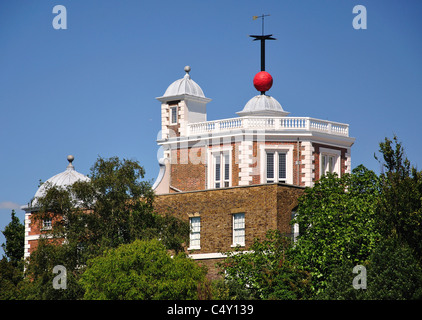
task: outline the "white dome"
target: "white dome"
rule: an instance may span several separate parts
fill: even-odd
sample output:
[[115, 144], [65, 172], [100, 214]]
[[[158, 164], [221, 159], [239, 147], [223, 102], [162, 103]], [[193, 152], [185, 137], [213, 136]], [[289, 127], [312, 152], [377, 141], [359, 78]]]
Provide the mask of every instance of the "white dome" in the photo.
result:
[[289, 114], [289, 112], [284, 111], [282, 107], [278, 101], [274, 98], [265, 94], [261, 94], [254, 97], [248, 101], [242, 111], [236, 113], [241, 116], [247, 116], [251, 115], [256, 116], [285, 116]]
[[198, 84], [192, 80], [189, 74], [190, 70], [191, 70], [189, 66], [186, 66], [185, 69], [186, 75], [181, 79], [175, 81], [168, 87], [163, 96], [164, 97], [174, 96], [186, 94], [187, 95], [197, 96], [198, 97], [205, 98], [204, 94], [202, 90]]
[[32, 207], [36, 207], [37, 203], [37, 198], [44, 196], [46, 191], [46, 188], [51, 186], [62, 187], [64, 188], [73, 184], [78, 181], [90, 181], [90, 178], [80, 173], [75, 170], [72, 164], [73, 156], [68, 156], [69, 165], [67, 166], [66, 170], [50, 178], [44, 183], [40, 186], [35, 194], [34, 199], [31, 204]]

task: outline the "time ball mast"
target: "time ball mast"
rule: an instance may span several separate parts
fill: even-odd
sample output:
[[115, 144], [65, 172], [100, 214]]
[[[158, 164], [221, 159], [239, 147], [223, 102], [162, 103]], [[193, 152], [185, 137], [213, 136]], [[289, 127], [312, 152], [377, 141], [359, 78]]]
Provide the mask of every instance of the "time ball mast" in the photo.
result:
[[270, 15], [264, 15], [259, 16], [254, 16], [253, 19], [255, 20], [262, 17], [262, 35], [250, 35], [250, 37], [254, 38], [253, 42], [254, 41], [260, 40], [261, 44], [261, 71], [256, 74], [253, 80], [254, 87], [264, 95], [266, 91], [268, 91], [272, 86], [273, 82], [273, 78], [269, 73], [265, 71], [265, 40], [276, 40], [276, 38], [272, 38], [272, 34], [264, 35], [264, 18]]

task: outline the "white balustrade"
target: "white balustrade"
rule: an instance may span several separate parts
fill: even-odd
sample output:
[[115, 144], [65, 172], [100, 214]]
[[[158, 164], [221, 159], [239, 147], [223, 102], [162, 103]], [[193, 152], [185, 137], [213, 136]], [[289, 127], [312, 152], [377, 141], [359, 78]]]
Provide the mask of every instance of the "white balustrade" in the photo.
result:
[[188, 124], [188, 135], [224, 132], [237, 129], [275, 130], [280, 131], [301, 131], [310, 132], [314, 131], [327, 133], [335, 135], [345, 136], [349, 136], [349, 125], [330, 121], [317, 119], [306, 117], [240, 117], [236, 118], [232, 118], [219, 120]]

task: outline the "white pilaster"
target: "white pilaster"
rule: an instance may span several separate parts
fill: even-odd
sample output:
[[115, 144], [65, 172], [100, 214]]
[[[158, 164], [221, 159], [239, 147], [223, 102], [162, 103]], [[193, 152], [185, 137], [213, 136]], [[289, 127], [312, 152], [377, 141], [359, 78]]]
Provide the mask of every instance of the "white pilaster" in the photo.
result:
[[345, 173], [351, 173], [351, 148], [347, 148], [347, 151], [345, 155], [346, 156]]
[[29, 240], [29, 234], [31, 230], [30, 226], [31, 222], [30, 216], [31, 218], [31, 213], [26, 213], [25, 216], [24, 224], [25, 228], [24, 248], [24, 258], [28, 258], [30, 254], [29, 251], [30, 247]]
[[301, 169], [304, 174], [302, 177], [302, 182], [306, 185], [304, 186], [312, 187], [313, 183], [314, 173], [313, 174], [314, 164], [313, 165], [314, 155], [313, 157], [314, 148], [311, 142], [309, 141], [304, 141], [303, 140], [302, 145], [305, 149], [301, 152], [304, 157], [303, 161], [302, 159], [302, 163], [305, 167]]
[[248, 185], [250, 184], [252, 180], [252, 176], [251, 176], [253, 168], [249, 166], [252, 165], [253, 161], [253, 141], [246, 141], [242, 140], [240, 143], [239, 148], [239, 158], [238, 160], [240, 172], [239, 173], [239, 185]]

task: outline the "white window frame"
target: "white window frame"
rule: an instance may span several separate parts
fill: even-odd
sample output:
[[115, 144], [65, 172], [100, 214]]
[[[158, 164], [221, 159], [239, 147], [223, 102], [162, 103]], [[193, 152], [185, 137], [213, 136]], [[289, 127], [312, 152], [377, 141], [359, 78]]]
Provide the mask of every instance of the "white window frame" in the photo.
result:
[[[176, 125], [178, 122], [178, 106], [176, 105], [169, 107], [170, 113], [170, 125]], [[175, 116], [173, 111], [173, 110], [175, 110]]]
[[[228, 187], [232, 187], [232, 146], [227, 147], [223, 147], [213, 148], [208, 150], [208, 180], [207, 178], [208, 189], [215, 189]], [[216, 179], [216, 169], [217, 157], [219, 160], [220, 165], [219, 180]], [[228, 177], [227, 179], [226, 172], [226, 165], [228, 165]], [[216, 185], [219, 183], [219, 186]]]
[[[333, 149], [325, 148], [320, 148], [319, 153], [320, 151], [320, 177], [321, 177], [326, 174], [327, 170], [326, 171], [323, 164], [324, 160], [324, 156], [327, 159], [332, 158], [334, 162], [333, 164], [332, 173], [336, 173], [340, 178], [341, 174], [341, 152], [342, 151]], [[326, 168], [328, 165], [327, 163]]]
[[293, 184], [293, 159], [294, 145], [260, 145], [260, 169], [261, 183], [267, 183], [267, 152], [274, 152], [275, 157], [274, 158], [274, 174], [275, 172], [274, 182], [277, 182], [281, 179], [278, 179], [278, 162], [279, 164], [278, 157], [278, 153], [286, 153], [286, 174], [285, 183], [289, 184]]
[[245, 227], [245, 213], [236, 213], [232, 214], [232, 243], [231, 247], [241, 246], [245, 246], [245, 240], [246, 236]]
[[201, 217], [199, 216], [194, 216], [189, 218], [190, 233], [189, 236], [189, 246], [188, 250], [199, 250], [200, 248], [200, 243], [201, 221]]
[[46, 218], [42, 220], [42, 230], [52, 230], [52, 218]]

